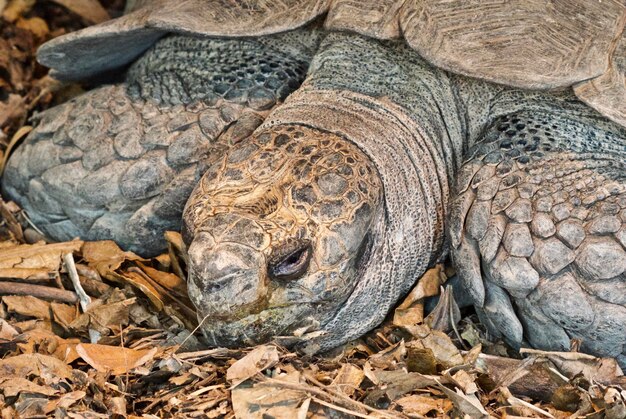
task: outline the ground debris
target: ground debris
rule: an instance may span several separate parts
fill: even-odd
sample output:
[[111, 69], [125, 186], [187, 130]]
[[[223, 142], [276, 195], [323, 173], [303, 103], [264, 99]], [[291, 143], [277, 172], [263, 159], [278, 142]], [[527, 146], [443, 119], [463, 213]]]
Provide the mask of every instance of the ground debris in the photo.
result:
[[[421, 315], [421, 321], [412, 324], [405, 315], [400, 324], [391, 320], [364, 337], [323, 356], [301, 356], [273, 343], [242, 349], [203, 349], [202, 337], [193, 331], [197, 320], [184, 316], [193, 310], [185, 293], [184, 280], [174, 272], [184, 269], [184, 247], [150, 260], [122, 250], [111, 241], [21, 244], [9, 241], [1, 243], [0, 272], [12, 272], [0, 283], [34, 285], [49, 291], [38, 295], [3, 295], [0, 311], [0, 409], [5, 417], [59, 415], [69, 417], [126, 417], [148, 415], [155, 417], [345, 417], [383, 418], [422, 417], [568, 417], [572, 415], [613, 418], [624, 417], [626, 396], [623, 374], [614, 361], [576, 353], [562, 353], [525, 350], [526, 359], [512, 358], [483, 352], [484, 332], [471, 321], [448, 333], [432, 329]], [[68, 253], [76, 263], [76, 274], [91, 302], [85, 308], [75, 301], [62, 303], [52, 290], [74, 293], [65, 263]], [[460, 344], [459, 335], [472, 337]], [[175, 243], [177, 235], [168, 233]]]

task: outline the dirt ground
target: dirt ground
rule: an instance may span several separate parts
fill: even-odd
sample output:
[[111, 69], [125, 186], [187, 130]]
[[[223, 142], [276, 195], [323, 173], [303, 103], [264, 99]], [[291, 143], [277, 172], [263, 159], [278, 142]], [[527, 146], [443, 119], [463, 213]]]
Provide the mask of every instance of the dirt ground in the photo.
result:
[[[0, 409], [2, 418], [198, 417], [289, 418], [335, 417], [390, 418], [455, 417], [626, 418], [626, 379], [614, 360], [596, 358], [575, 352], [559, 353], [523, 349], [523, 357], [501, 342], [490, 341], [472, 311], [459, 310], [449, 292], [439, 298], [440, 304], [427, 317], [423, 311], [428, 299], [438, 295], [454, 272], [441, 265], [427, 272], [418, 285], [382, 326], [360, 339], [322, 356], [310, 357], [294, 353], [276, 343], [241, 349], [205, 348], [194, 310], [187, 296], [185, 282], [185, 247], [178, 233], [168, 233], [169, 252], [149, 261], [124, 251], [111, 241], [48, 243], [16, 204], [0, 200]], [[121, 15], [124, 0], [0, 0], [0, 159], [3, 167], [8, 155], [30, 131], [29, 117], [83, 92], [91, 86], [59, 83], [35, 59], [36, 48], [49, 39]]]

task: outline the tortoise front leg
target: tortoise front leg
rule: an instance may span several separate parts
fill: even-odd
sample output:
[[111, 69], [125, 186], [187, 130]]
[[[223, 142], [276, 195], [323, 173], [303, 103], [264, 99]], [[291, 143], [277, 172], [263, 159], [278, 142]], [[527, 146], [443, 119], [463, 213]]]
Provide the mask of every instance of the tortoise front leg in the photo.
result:
[[45, 112], [34, 130], [12, 156], [8, 163], [2, 185], [6, 196], [17, 201], [27, 212], [38, 227], [55, 240], [68, 240], [77, 236], [87, 240], [112, 239], [125, 248], [146, 255], [153, 255], [164, 249], [163, 231], [180, 229], [182, 209], [191, 191], [207, 167], [222, 156], [227, 148], [251, 134], [271, 110], [299, 85], [304, 78], [310, 57], [317, 45], [317, 34], [309, 31], [299, 31], [294, 33], [250, 40], [227, 40], [174, 36], [161, 40], [130, 68], [125, 83], [97, 88], [69, 102]]
[[473, 298], [479, 314], [490, 331], [517, 347], [526, 339], [533, 346], [548, 350], [569, 350], [571, 338], [582, 339], [581, 350], [600, 356], [615, 356], [622, 367], [626, 365], [626, 134], [623, 129], [585, 110], [586, 115], [555, 109], [550, 112], [521, 112], [503, 117], [488, 130], [482, 140], [469, 151], [468, 158], [458, 177], [458, 193], [452, 204], [450, 228], [453, 259], [466, 290]]

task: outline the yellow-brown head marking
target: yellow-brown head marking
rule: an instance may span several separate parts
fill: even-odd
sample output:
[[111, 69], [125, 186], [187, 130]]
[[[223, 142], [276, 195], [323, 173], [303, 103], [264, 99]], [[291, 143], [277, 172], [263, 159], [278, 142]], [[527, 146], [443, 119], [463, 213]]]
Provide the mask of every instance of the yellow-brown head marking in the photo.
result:
[[300, 126], [282, 126], [261, 131], [231, 149], [223, 159], [208, 169], [189, 200], [184, 215], [184, 236], [190, 247], [190, 294], [202, 317], [207, 316], [209, 338], [216, 344], [225, 345], [259, 342], [281, 334], [289, 334], [299, 327], [324, 324], [349, 295], [359, 275], [360, 264], [369, 251], [371, 222], [382, 208], [382, 189], [378, 175], [371, 161], [356, 145], [336, 135]]

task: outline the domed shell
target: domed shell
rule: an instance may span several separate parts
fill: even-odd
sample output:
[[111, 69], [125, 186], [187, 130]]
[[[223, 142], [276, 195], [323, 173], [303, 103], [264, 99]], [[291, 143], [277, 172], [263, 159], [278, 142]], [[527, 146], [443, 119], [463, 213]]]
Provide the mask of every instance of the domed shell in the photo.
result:
[[211, 0], [155, 1], [136, 0], [134, 11], [117, 19], [57, 38], [42, 46], [39, 52], [39, 62], [54, 69], [56, 77], [70, 79], [86, 78], [131, 62], [164, 34], [173, 32], [228, 37], [259, 36], [290, 30], [304, 25], [323, 15], [325, 29], [352, 31], [379, 39], [404, 38], [408, 44], [435, 65], [452, 72], [521, 88], [544, 89], [572, 86], [581, 99], [611, 119], [626, 126], [625, 43], [626, 6], [619, 0], [572, 0], [568, 1], [520, 0], [260, 0], [233, 1]]

